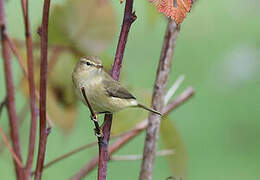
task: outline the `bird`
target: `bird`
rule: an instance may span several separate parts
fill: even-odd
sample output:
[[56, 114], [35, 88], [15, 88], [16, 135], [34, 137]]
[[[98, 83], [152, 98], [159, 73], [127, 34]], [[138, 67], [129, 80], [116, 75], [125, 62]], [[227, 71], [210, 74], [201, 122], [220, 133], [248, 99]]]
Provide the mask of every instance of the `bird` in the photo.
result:
[[131, 107], [135, 107], [142, 108], [156, 114], [161, 116], [161, 113], [141, 103], [129, 92], [117, 81], [112, 78], [103, 68], [102, 61], [96, 56], [89, 57], [84, 57], [80, 58], [73, 71], [72, 75], [72, 79], [76, 93], [82, 102], [87, 106], [91, 106], [96, 116], [97, 114], [110, 113], [112, 114], [126, 108]]

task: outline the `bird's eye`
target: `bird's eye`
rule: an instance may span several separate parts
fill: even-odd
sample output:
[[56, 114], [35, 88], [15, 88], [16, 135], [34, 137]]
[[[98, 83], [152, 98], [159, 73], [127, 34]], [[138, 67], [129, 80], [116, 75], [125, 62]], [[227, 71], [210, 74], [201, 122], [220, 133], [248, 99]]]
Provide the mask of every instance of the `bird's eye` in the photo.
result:
[[87, 61], [86, 63], [89, 67], [91, 64], [91, 63]]

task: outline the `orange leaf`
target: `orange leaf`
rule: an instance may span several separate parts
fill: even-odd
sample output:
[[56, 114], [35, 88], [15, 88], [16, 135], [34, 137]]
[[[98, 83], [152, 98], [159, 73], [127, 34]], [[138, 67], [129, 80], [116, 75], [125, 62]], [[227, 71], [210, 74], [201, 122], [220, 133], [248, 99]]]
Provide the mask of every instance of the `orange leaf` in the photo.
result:
[[172, 18], [178, 24], [182, 23], [184, 19], [186, 16], [187, 12], [190, 12], [191, 7], [193, 2], [193, 0], [150, 0], [150, 2], [153, 2], [155, 6], [156, 6], [158, 11], [163, 13], [167, 16]]

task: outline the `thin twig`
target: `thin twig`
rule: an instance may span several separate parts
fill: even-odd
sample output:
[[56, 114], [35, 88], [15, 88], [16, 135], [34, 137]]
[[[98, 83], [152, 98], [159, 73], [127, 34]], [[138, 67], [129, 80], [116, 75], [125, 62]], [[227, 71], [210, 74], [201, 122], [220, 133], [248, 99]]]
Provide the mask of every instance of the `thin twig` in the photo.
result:
[[[99, 143], [95, 141], [90, 143], [89, 143], [81, 146], [73, 150], [58, 157], [52, 160], [46, 164], [45, 164], [43, 168], [44, 168], [44, 169], [49, 167], [73, 155], [77, 154], [77, 153], [87, 149], [88, 148], [95, 146], [95, 145]], [[112, 136], [111, 137], [110, 139], [114, 139], [122, 136], [125, 133], [120, 134]], [[32, 174], [33, 175], [35, 174], [35, 170]]]
[[[135, 154], [133, 155], [116, 155], [110, 156], [110, 160], [115, 161], [131, 161], [142, 160], [143, 155], [141, 154]], [[170, 149], [165, 149], [167, 150], [163, 150], [156, 152], [156, 156], [158, 157], [159, 156], [166, 156], [174, 154], [174, 150]]]
[[[113, 66], [111, 71], [111, 75], [117, 82], [119, 79], [119, 77], [126, 44], [130, 28], [132, 24], [136, 19], [135, 11], [134, 13], [133, 10], [133, 0], [126, 0], [123, 21], [119, 39], [116, 52]], [[102, 141], [99, 141], [99, 159], [98, 176], [98, 180], [105, 180], [106, 178], [108, 155], [108, 148], [112, 123], [112, 114], [106, 114], [104, 118], [104, 124], [102, 128], [103, 136]]]
[[182, 76], [179, 76], [175, 82], [168, 91], [165, 96], [164, 100], [164, 104], [167, 104], [171, 98], [176, 92], [184, 80], [184, 75], [180, 75]]
[[3, 129], [1, 125], [0, 126], [0, 133], [2, 137], [4, 143], [10, 152], [13, 158], [21, 169], [23, 168], [23, 165], [21, 161], [16, 154], [12, 147], [8, 141], [8, 138], [6, 134], [5, 134]]
[[65, 159], [70, 156], [77, 153], [90, 147], [92, 147], [97, 144], [97, 142], [94, 142], [87, 144], [80, 147], [74, 150], [59, 157], [49, 162], [45, 165], [44, 164], [44, 168], [47, 168], [61, 160]]
[[[139, 134], [145, 129], [147, 128], [148, 124], [148, 119], [145, 119], [139, 123], [132, 129], [122, 134], [113, 144], [109, 146], [108, 153], [109, 151], [109, 156], [111, 155], [118, 150], [124, 145], [127, 143]], [[179, 101], [174, 100], [167, 105], [162, 112], [163, 116], [167, 116], [167, 115], [185, 102], [194, 95], [194, 91], [192, 88], [188, 88], [177, 97], [175, 98], [180, 100], [177, 100]], [[77, 172], [74, 176], [69, 179], [72, 180], [79, 180], [83, 178], [84, 177], [97, 166], [98, 162], [98, 156], [95, 156], [95, 157]]]
[[30, 28], [29, 15], [28, 4], [28, 0], [21, 0], [22, 7], [25, 27], [26, 44], [27, 54], [27, 66], [28, 72], [29, 88], [30, 100], [31, 120], [30, 135], [29, 142], [28, 155], [25, 169], [27, 173], [27, 177], [29, 177], [33, 161], [35, 148], [36, 130], [37, 121], [36, 123], [37, 116], [36, 97], [36, 91], [34, 77], [34, 72], [33, 53], [33, 49], [32, 38]]
[[[18, 120], [16, 112], [15, 103], [14, 89], [13, 78], [11, 63], [11, 58], [10, 51], [8, 46], [8, 42], [6, 38], [7, 30], [6, 32], [6, 27], [5, 6], [5, 0], [0, 0], [0, 24], [1, 38], [0, 36], [2, 47], [2, 54], [4, 62], [5, 76], [6, 87], [7, 101], [7, 107], [9, 118], [10, 128], [10, 132], [13, 145], [14, 151], [20, 161], [22, 162], [21, 150], [20, 143], [19, 131]], [[19, 166], [15, 160], [14, 161], [17, 178], [19, 180], [23, 178], [23, 169], [19, 167]]]
[[[26, 79], [27, 78], [28, 80], [28, 73], [23, 62], [24, 62], [24, 61], [20, 54], [19, 53], [15, 43], [13, 41], [9, 36], [10, 35], [6, 34], [6, 38], [8, 42], [8, 44], [11, 49], [13, 53], [16, 57], [18, 59], [18, 63], [19, 63], [22, 69], [23, 73]], [[47, 113], [47, 117], [48, 127], [53, 127], [54, 125], [50, 117], [49, 116], [48, 111]], [[35, 93], [37, 101], [41, 100], [40, 99], [39, 91], [36, 89], [35, 88]]]
[[[168, 75], [170, 70], [174, 49], [176, 43], [176, 39], [179, 33], [179, 29], [176, 24], [173, 20], [169, 20], [165, 35], [162, 49], [155, 82], [153, 95], [152, 100], [152, 107], [159, 112], [163, 109], [164, 105], [164, 97], [168, 79]], [[146, 132], [146, 136], [143, 154], [143, 158], [141, 170], [139, 180], [152, 180], [154, 166], [154, 162], [157, 143], [158, 139], [161, 117], [153, 113], [150, 113], [148, 120], [149, 123]]]
[[42, 24], [39, 30], [40, 37], [41, 41], [41, 50], [40, 81], [40, 127], [39, 144], [37, 162], [35, 178], [35, 180], [41, 180], [42, 175], [45, 156], [46, 149], [47, 137], [51, 130], [46, 128], [46, 97], [47, 91], [46, 93], [47, 87], [47, 70], [48, 66], [47, 62], [48, 54], [48, 28], [49, 18], [50, 0], [44, 0], [43, 12], [42, 19]]
[[24, 74], [26, 78], [28, 78], [28, 74], [26, 69], [24, 63], [25, 62], [22, 57], [19, 53], [17, 48], [15, 44], [9, 36], [10, 35], [6, 35], [6, 36], [8, 43], [8, 44], [11, 49], [13, 53], [17, 58], [18, 59], [18, 63], [19, 63], [22, 69], [23, 73]]
[[191, 87], [189, 87], [178, 96], [170, 102], [169, 101], [168, 105], [164, 108], [165, 114], [169, 114], [172, 110], [172, 109], [176, 109], [176, 108], [187, 100], [194, 95], [194, 89]]
[[[29, 110], [28, 108], [29, 108], [28, 106], [29, 102], [25, 102], [22, 108], [18, 113], [19, 121], [19, 126], [21, 126], [24, 121]], [[4, 149], [5, 145], [4, 147], [4, 142], [2, 141], [0, 141], [0, 155]], [[7, 139], [10, 140], [10, 132], [8, 132], [7, 135]]]

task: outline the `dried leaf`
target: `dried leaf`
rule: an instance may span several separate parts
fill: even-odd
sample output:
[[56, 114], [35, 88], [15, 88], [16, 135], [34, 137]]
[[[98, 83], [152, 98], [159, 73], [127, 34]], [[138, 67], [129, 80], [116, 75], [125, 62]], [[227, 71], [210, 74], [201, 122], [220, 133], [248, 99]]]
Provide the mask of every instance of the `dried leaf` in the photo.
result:
[[161, 137], [162, 142], [165, 149], [173, 149], [175, 153], [172, 155], [166, 157], [169, 162], [173, 177], [178, 177], [177, 179], [181, 178], [186, 179], [185, 177], [187, 172], [187, 161], [188, 157], [183, 141], [178, 132], [175, 126], [169, 117], [165, 118], [161, 121], [161, 127], [160, 131]]
[[153, 2], [155, 6], [156, 6], [158, 11], [163, 13], [167, 16], [172, 18], [178, 24], [182, 23], [188, 12], [190, 12], [191, 7], [193, 2], [193, 0], [150, 0], [150, 2]]
[[74, 46], [77, 50], [86, 54], [98, 55], [102, 53], [110, 44], [114, 40], [116, 33], [116, 15], [110, 1], [102, 1], [102, 2], [95, 0], [68, 0], [62, 5], [57, 5], [55, 6], [51, 15], [50, 22], [49, 35], [50, 43], [57, 44], [61, 44], [65, 45]]

